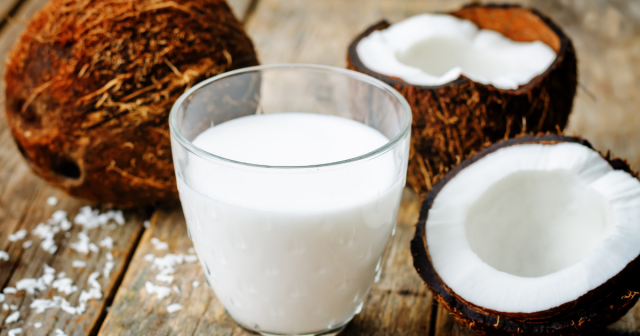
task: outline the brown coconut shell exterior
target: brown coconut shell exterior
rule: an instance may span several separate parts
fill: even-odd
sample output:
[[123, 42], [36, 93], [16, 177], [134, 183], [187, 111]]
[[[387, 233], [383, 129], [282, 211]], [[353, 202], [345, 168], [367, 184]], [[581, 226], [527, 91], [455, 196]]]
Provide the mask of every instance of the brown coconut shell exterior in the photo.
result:
[[554, 22], [534, 9], [527, 9], [514, 5], [481, 5], [473, 4], [448, 14], [471, 21], [481, 28], [494, 30], [515, 41], [528, 42], [539, 40], [550, 46], [558, 54], [553, 63], [543, 74], [514, 90], [505, 90], [475, 82], [463, 76], [452, 82], [438, 86], [411, 85], [400, 79], [375, 72], [365, 67], [355, 50], [360, 41], [374, 31], [387, 28], [389, 24], [383, 21], [372, 26], [354, 40], [348, 49], [347, 62], [348, 68], [370, 75], [391, 85], [406, 98], [413, 111], [410, 158], [407, 181], [422, 198], [452, 167], [495, 142], [526, 132], [556, 132], [565, 128], [572, 107], [577, 85], [577, 62], [574, 48], [570, 40]]
[[33, 170], [46, 180], [74, 196], [126, 208], [178, 199], [171, 152], [168, 115], [175, 100], [190, 87], [201, 80], [230, 70], [259, 64], [252, 43], [224, 0], [144, 0], [118, 1], [96, 0], [52, 0], [29, 23], [25, 32], [11, 52], [6, 75], [6, 116], [17, 145]]
[[[481, 335], [581, 335], [597, 333], [605, 327], [621, 318], [638, 300], [640, 292], [640, 256], [633, 260], [618, 274], [603, 284], [573, 301], [545, 311], [530, 313], [510, 313], [495, 311], [478, 306], [463, 299], [444, 283], [435, 270], [431, 262], [426, 237], [426, 223], [432, 204], [442, 188], [461, 171], [485, 156], [505, 147], [530, 143], [554, 144], [567, 142], [576, 143], [592, 148], [588, 142], [582, 139], [554, 134], [537, 136], [525, 136], [496, 143], [458, 165], [442, 178], [429, 193], [423, 203], [414, 238], [411, 242], [411, 250], [414, 262], [414, 266], [439, 303], [449, 311], [451, 315], [465, 327]], [[636, 177], [624, 160], [610, 158], [608, 154], [604, 157], [614, 169], [626, 171]]]

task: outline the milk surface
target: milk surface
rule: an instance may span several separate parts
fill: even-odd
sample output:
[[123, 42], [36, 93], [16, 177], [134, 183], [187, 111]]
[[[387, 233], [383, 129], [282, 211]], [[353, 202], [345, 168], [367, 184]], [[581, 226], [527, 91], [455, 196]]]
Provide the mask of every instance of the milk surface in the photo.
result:
[[[190, 153], [186, 164], [176, 164], [180, 195], [190, 234], [208, 281], [231, 316], [239, 323], [252, 329], [277, 334], [306, 334], [338, 327], [358, 312], [381, 267], [381, 255], [394, 228], [404, 177], [406, 163], [391, 151], [365, 160], [327, 167], [289, 168], [257, 168], [216, 160], [208, 161]], [[206, 151], [231, 160], [270, 166], [308, 166], [345, 160], [368, 153], [390, 141], [376, 130], [358, 122], [339, 117], [306, 113], [278, 113], [238, 118], [210, 128], [198, 136], [192, 143]]]

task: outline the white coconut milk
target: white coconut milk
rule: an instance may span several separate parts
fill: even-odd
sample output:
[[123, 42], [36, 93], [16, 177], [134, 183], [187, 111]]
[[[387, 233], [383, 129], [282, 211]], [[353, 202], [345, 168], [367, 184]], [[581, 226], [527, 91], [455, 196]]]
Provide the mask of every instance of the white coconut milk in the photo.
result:
[[[204, 163], [194, 156], [186, 167], [178, 167], [186, 182], [178, 177], [180, 195], [190, 234], [208, 281], [231, 316], [238, 322], [252, 329], [279, 334], [304, 334], [338, 327], [358, 312], [381, 267], [381, 255], [394, 228], [404, 177], [396, 176], [397, 165], [404, 165], [390, 152], [370, 159], [323, 168], [257, 168], [217, 161]], [[238, 118], [208, 129], [192, 141], [195, 145], [209, 152], [231, 160], [266, 165], [305, 166], [344, 160], [368, 153], [384, 145], [389, 140], [376, 130], [358, 122], [339, 117], [306, 113], [279, 113]]]

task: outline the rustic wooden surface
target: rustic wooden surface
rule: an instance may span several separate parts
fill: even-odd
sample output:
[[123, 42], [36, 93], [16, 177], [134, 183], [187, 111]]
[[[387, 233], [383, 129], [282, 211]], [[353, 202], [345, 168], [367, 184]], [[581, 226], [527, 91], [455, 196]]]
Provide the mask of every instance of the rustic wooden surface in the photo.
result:
[[4, 24], [7, 20], [8, 16], [10, 12], [19, 2], [19, 0], [4, 0], [0, 2], [0, 24]]
[[[142, 231], [143, 214], [131, 213], [127, 215], [127, 224], [114, 230], [107, 228], [91, 230], [88, 234], [92, 241], [97, 243], [108, 235], [115, 241], [114, 246], [111, 252], [114, 257], [114, 267], [107, 279], [101, 275], [106, 261], [107, 250], [103, 248], [97, 253], [92, 252], [85, 256], [70, 248], [69, 243], [77, 241], [77, 234], [81, 231], [81, 227], [75, 225], [69, 232], [69, 238], [62, 231], [54, 237], [59, 249], [53, 256], [39, 247], [41, 239], [29, 234], [24, 240], [13, 242], [8, 241], [8, 235], [23, 229], [31, 232], [38, 224], [47, 220], [55, 210], [66, 210], [70, 221], [85, 202], [71, 198], [49, 186], [30, 171], [14, 144], [3, 113], [0, 119], [0, 233], [0, 250], [8, 252], [10, 256], [9, 261], [0, 261], [0, 287], [13, 287], [18, 280], [25, 278], [38, 278], [43, 275], [44, 264], [48, 264], [59, 272], [65, 272], [78, 288], [77, 292], [67, 296], [62, 294], [72, 305], [76, 306], [81, 290], [88, 289], [87, 278], [93, 272], [98, 270], [101, 274], [97, 281], [101, 284], [102, 299], [87, 302], [87, 312], [80, 316], [67, 314], [59, 309], [50, 310], [38, 315], [28, 307], [34, 298], [47, 299], [60, 294], [50, 287], [47, 291], [31, 295], [21, 292], [6, 295], [6, 304], [17, 305], [20, 316], [18, 321], [8, 325], [3, 322], [0, 326], [0, 335], [7, 335], [8, 329], [23, 328], [23, 335], [46, 335], [53, 334], [55, 329], [65, 330], [68, 335], [86, 335], [96, 331], [101, 324], [107, 305], [113, 297]], [[4, 66], [7, 53], [22, 31], [27, 18], [31, 17], [46, 1], [42, 0], [31, 0], [23, 3], [13, 19], [7, 22], [0, 33], [0, 76], [4, 77]], [[87, 261], [86, 268], [72, 268], [73, 260]], [[46, 201], [49, 196], [56, 196], [59, 203], [55, 206], [49, 206]], [[14, 312], [1, 309], [0, 314], [0, 321], [4, 321], [7, 316]], [[0, 86], [0, 104], [4, 105], [4, 81]], [[30, 239], [34, 244], [28, 248], [23, 248], [23, 243]], [[42, 322], [42, 327], [36, 330], [32, 327], [35, 322]], [[4, 9], [11, 1], [3, 0], [0, 9]]]
[[[154, 295], [149, 295], [145, 289], [145, 281], [151, 281], [158, 285], [173, 286], [154, 280], [157, 270], [151, 269], [152, 263], [144, 259], [147, 254], [163, 257], [166, 253], [186, 254], [192, 246], [187, 234], [185, 221], [181, 209], [177, 207], [157, 211], [152, 218], [150, 227], [145, 231], [109, 313], [98, 335], [140, 335], [145, 334], [162, 335], [250, 335], [238, 326], [224, 313], [224, 309], [207, 286], [199, 263], [181, 265], [176, 268], [179, 274], [174, 283], [180, 289], [180, 295], [173, 291], [171, 295], [161, 300]], [[396, 232], [387, 250], [381, 279], [373, 288], [363, 310], [345, 330], [343, 335], [425, 335], [429, 334], [432, 297], [414, 271], [408, 246], [413, 234], [413, 227], [419, 213], [419, 203], [414, 194], [406, 188], [403, 197]], [[154, 237], [169, 244], [168, 250], [156, 250], [151, 241]], [[180, 313], [168, 314], [165, 307], [177, 302], [184, 307]], [[193, 280], [200, 282], [201, 287], [193, 288]]]
[[[33, 295], [7, 295], [9, 303], [19, 305], [21, 316], [18, 322], [8, 325], [0, 324], [0, 336], [6, 335], [8, 328], [23, 327], [25, 335], [53, 335], [57, 327], [72, 335], [247, 335], [229, 319], [213, 293], [206, 285], [198, 263], [180, 265], [175, 282], [181, 293], [172, 292], [170, 296], [161, 300], [147, 294], [144, 288], [145, 281], [154, 281], [155, 272], [143, 257], [150, 253], [161, 256], [168, 251], [154, 250], [151, 237], [169, 242], [169, 252], [186, 254], [192, 242], [187, 237], [180, 206], [158, 210], [153, 214], [151, 227], [145, 231], [140, 223], [145, 219], [145, 212], [127, 213], [128, 223], [112, 231], [103, 228], [90, 231], [91, 240], [96, 242], [109, 234], [114, 240], [115, 266], [109, 279], [99, 278], [104, 299], [89, 302], [85, 315], [73, 316], [55, 308], [42, 314], [33, 314], [28, 307]], [[636, 0], [598, 1], [594, 0], [521, 0], [511, 1], [538, 8], [558, 22], [573, 40], [579, 59], [580, 84], [568, 130], [586, 137], [600, 150], [608, 150], [633, 162], [640, 159], [640, 95], [640, 15], [640, 3]], [[314, 63], [344, 67], [346, 49], [352, 38], [372, 24], [384, 18], [392, 23], [422, 12], [444, 12], [458, 8], [469, 0], [234, 0], [229, 2], [237, 16], [243, 20], [256, 46], [261, 63]], [[30, 230], [49, 217], [54, 210], [64, 209], [71, 219], [85, 202], [72, 199], [51, 188], [31, 173], [19, 154], [10, 136], [4, 114], [0, 112], [0, 250], [10, 253], [10, 262], [0, 261], [0, 287], [13, 286], [20, 278], [41, 276], [44, 262], [69, 275], [80, 288], [67, 298], [74, 303], [89, 274], [103, 269], [106, 251], [83, 256], [68, 248], [68, 242], [77, 240], [78, 226], [72, 228], [70, 239], [59, 233], [55, 240], [61, 249], [52, 256], [38, 246], [40, 239], [33, 239], [34, 245], [26, 250], [22, 248], [23, 241], [12, 243], [7, 240], [8, 234], [24, 229]], [[396, 233], [386, 254], [382, 279], [371, 291], [363, 310], [347, 328], [343, 335], [470, 335], [441, 308], [432, 311], [432, 299], [413, 269], [408, 246], [420, 204], [411, 192], [405, 191]], [[0, 22], [7, 20], [0, 31], [0, 59], [4, 60], [8, 51], [23, 29], [25, 21], [48, 0], [23, 0], [11, 21], [5, 16], [19, 0], [0, 0]], [[640, 333], [640, 306], [636, 306], [628, 315], [609, 329]], [[184, 310], [169, 315], [165, 307], [171, 303], [182, 303]], [[71, 269], [71, 260], [88, 260], [88, 266], [83, 269]], [[48, 206], [45, 201], [48, 196], [56, 196], [61, 202], [56, 206]], [[0, 105], [4, 104], [4, 83], [0, 81]], [[37, 298], [50, 298], [53, 292], [38, 293]], [[36, 322], [44, 323], [42, 329], [34, 330], [31, 325]], [[0, 310], [0, 323], [11, 312]], [[200, 287], [192, 288], [193, 280], [200, 281]], [[0, 76], [4, 75], [4, 61], [0, 65]]]

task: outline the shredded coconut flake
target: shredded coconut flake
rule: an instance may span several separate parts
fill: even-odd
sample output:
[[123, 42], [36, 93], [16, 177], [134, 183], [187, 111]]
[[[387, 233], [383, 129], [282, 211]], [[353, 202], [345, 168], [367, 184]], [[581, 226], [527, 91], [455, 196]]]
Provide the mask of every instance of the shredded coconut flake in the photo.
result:
[[5, 260], [3, 261], [8, 261], [9, 259], [9, 255], [8, 253], [4, 251], [0, 251], [0, 261]]
[[60, 228], [64, 231], [67, 231], [72, 227], [72, 223], [66, 218], [62, 220], [60, 224]]
[[200, 284], [199, 281], [193, 281], [192, 283], [192, 287], [197, 288], [198, 288]]
[[12, 287], [7, 287], [3, 289], [3, 293], [6, 294], [16, 294], [17, 292], [16, 288]]
[[34, 328], [38, 329], [42, 327], [42, 323], [38, 322], [37, 321], [34, 325]]
[[118, 210], [116, 211], [114, 211], [113, 218], [116, 223], [121, 226], [125, 224], [125, 219], [122, 211]]
[[4, 302], [6, 298], [4, 294], [0, 293], [0, 303]]
[[103, 276], [105, 279], [109, 279], [110, 274], [112, 270], [114, 267], [114, 262], [112, 261], [107, 261], [105, 264], [103, 271]]
[[169, 314], [174, 313], [183, 309], [182, 305], [175, 303], [177, 304], [172, 304], [168, 306], [167, 305], [167, 310]]
[[40, 245], [41, 245], [42, 249], [50, 253], [50, 254], [54, 254], [57, 250], [54, 239], [55, 234], [60, 231], [60, 228], [56, 225], [58, 222], [56, 218], [56, 212], [52, 218], [48, 220], [49, 225], [42, 223], [38, 224], [34, 230], [33, 229], [31, 233], [43, 239]]
[[74, 260], [72, 263], [72, 267], [77, 268], [85, 268], [87, 265], [88, 264], [84, 261], [78, 260]]
[[169, 245], [165, 242], [160, 241], [158, 238], [153, 237], [151, 240], [151, 242], [156, 250], [167, 250], [169, 246], [167, 246]]
[[47, 202], [48, 205], [53, 206], [57, 205], [58, 203], [58, 199], [56, 197], [52, 196], [50, 197], [48, 197], [46, 202]]
[[62, 278], [57, 280], [56, 280], [52, 283], [52, 287], [60, 292], [64, 293], [67, 295], [71, 294], [77, 291], [78, 290], [77, 286], [73, 285], [73, 283], [72, 279], [68, 278]]
[[26, 278], [21, 280], [17, 282], [16, 286], [17, 290], [24, 290], [31, 295], [35, 294], [35, 290], [42, 291], [46, 290], [47, 286], [51, 285], [55, 277], [55, 270], [47, 265], [45, 263], [44, 268], [44, 273], [41, 277], [36, 279], [30, 278]]
[[52, 215], [50, 219], [46, 222], [51, 225], [55, 225], [60, 224], [63, 220], [67, 218], [67, 212], [63, 210], [56, 210]]
[[150, 226], [150, 222], [149, 220], [145, 220], [143, 223], [143, 227], [145, 228], [149, 228]]
[[26, 249], [32, 246], [32, 241], [30, 240], [26, 241], [22, 244], [22, 246], [25, 250]]
[[181, 292], [178, 286], [175, 285], [172, 287], [175, 293], [176, 292], [179, 296], [181, 293]]
[[19, 290], [25, 290], [27, 293], [32, 295], [35, 294], [35, 290], [43, 291], [46, 290], [46, 285], [41, 281], [37, 281], [40, 279], [26, 278], [25, 279], [19, 280], [16, 285], [18, 291]]
[[18, 320], [20, 316], [20, 312], [18, 311], [16, 311], [11, 314], [5, 319], [5, 324], [10, 324], [15, 322], [18, 321]]
[[169, 287], [156, 285], [148, 281], [145, 284], [145, 288], [148, 294], [153, 295], [153, 294], [157, 294], [157, 298], [160, 300], [166, 297], [171, 293], [171, 289]]
[[27, 233], [28, 233], [27, 230], [23, 229], [24, 230], [20, 230], [8, 236], [9, 241], [14, 242], [22, 240], [26, 237]]
[[2, 308], [4, 309], [2, 310], [8, 311], [9, 309], [9, 305], [7, 303], [3, 303]]
[[86, 303], [92, 299], [102, 299], [101, 287], [97, 280], [100, 275], [99, 271], [94, 273], [90, 274], [87, 283], [91, 287], [88, 291], [82, 290], [80, 294], [79, 303], [77, 307], [72, 306], [70, 303], [60, 296], [54, 296], [51, 300], [45, 299], [34, 299], [29, 307], [34, 310], [36, 314], [43, 313], [46, 309], [59, 308], [70, 314], [82, 314], [86, 309]]
[[159, 281], [164, 282], [168, 284], [172, 284], [174, 280], [174, 276], [170, 275], [163, 274], [159, 274], [157, 275], [156, 275], [155, 279]]
[[63, 331], [60, 329], [56, 329], [55, 332], [55, 336], [67, 336], [67, 334]]
[[79, 241], [70, 244], [70, 247], [80, 253], [85, 254], [85, 255], [89, 253], [90, 247], [89, 248], [90, 239], [87, 234], [83, 231], [78, 233], [78, 237]]
[[74, 223], [83, 226], [85, 230], [96, 228], [100, 226], [100, 223], [98, 219], [99, 211], [97, 210], [92, 210], [90, 206], [86, 206], [81, 208], [79, 212], [74, 219]]
[[10, 330], [9, 330], [7, 335], [10, 336], [15, 336], [22, 333], [22, 328], [15, 328]]
[[101, 241], [100, 241], [98, 245], [107, 249], [112, 249], [114, 241], [113, 240], [111, 237], [107, 236]]

